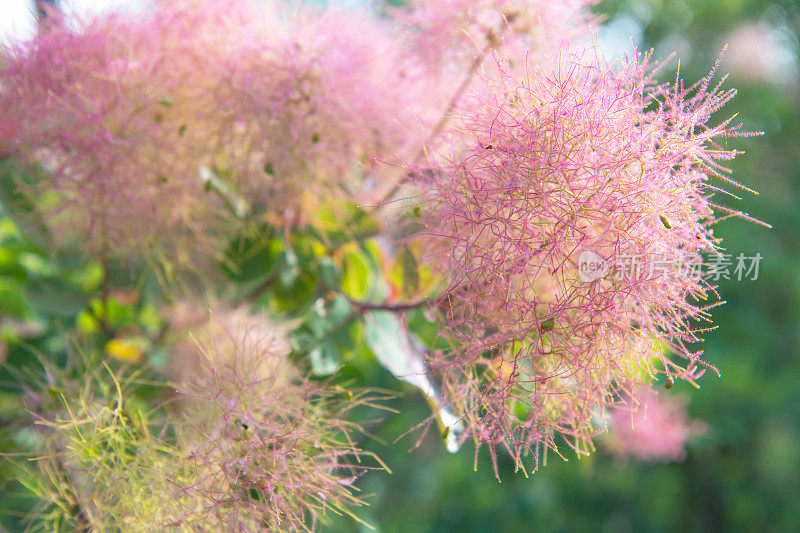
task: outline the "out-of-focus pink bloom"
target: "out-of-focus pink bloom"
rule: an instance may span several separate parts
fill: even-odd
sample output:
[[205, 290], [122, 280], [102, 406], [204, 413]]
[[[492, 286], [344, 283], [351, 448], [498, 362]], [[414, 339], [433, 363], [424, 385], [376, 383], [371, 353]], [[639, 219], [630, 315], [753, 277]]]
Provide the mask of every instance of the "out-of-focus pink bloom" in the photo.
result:
[[429, 65], [438, 68], [443, 66], [461, 68], [471, 62], [485, 47], [500, 48], [505, 38], [511, 37], [524, 44], [532, 56], [554, 55], [565, 48], [590, 37], [593, 20], [587, 8], [596, 2], [592, 0], [570, 0], [554, 2], [549, 0], [412, 0], [408, 5], [395, 10], [396, 17], [412, 30], [417, 53], [426, 58]]
[[[416, 119], [425, 97], [419, 71], [405, 56], [400, 37], [390, 25], [369, 14], [330, 9], [322, 11], [308, 9], [282, 13], [278, 24], [256, 24], [245, 20], [246, 31], [231, 30], [239, 50], [220, 59], [222, 91], [229, 96], [220, 99], [221, 114], [239, 119], [242, 128], [225, 146], [230, 150], [226, 162], [233, 170], [233, 178], [244, 193], [272, 207], [291, 205], [305, 193], [336, 195], [342, 186], [357, 191], [359, 175], [388, 171], [388, 166], [376, 160], [395, 161], [397, 156], [406, 157], [419, 146], [419, 130]], [[275, 43], [265, 47], [257, 37], [268, 33]]]
[[730, 71], [735, 77], [757, 82], [767, 82], [778, 83], [797, 82], [798, 72], [795, 55], [792, 50], [791, 37], [779, 29], [764, 22], [753, 22], [740, 25], [724, 38], [727, 44], [727, 50], [723, 60], [723, 67]]
[[333, 9], [295, 10], [241, 0], [211, 2], [182, 0], [157, 2], [153, 11], [127, 17], [109, 14], [82, 20], [75, 29], [56, 23], [28, 43], [19, 44], [6, 51], [0, 73], [0, 149], [22, 159], [31, 168], [44, 167], [44, 174], [33, 190], [41, 195], [40, 208], [47, 214], [49, 227], [62, 237], [79, 234], [94, 251], [126, 257], [177, 250], [189, 256], [207, 242], [212, 249], [218, 220], [261, 207], [285, 212], [299, 209], [308, 190], [335, 192], [358, 187], [360, 175], [377, 170], [376, 158], [389, 160], [409, 152], [415, 127], [411, 110], [419, 99], [419, 79], [410, 63], [408, 69], [392, 28], [374, 16]]
[[[724, 186], [743, 187], [731, 179], [722, 163], [738, 153], [719, 144], [719, 139], [744, 134], [728, 121], [713, 126], [707, 122], [735, 93], [712, 84], [713, 73], [692, 87], [653, 84], [649, 56], [638, 56], [614, 67], [588, 52], [562, 55], [551, 67], [534, 67], [522, 78], [510, 72], [501, 58], [485, 86], [493, 88], [487, 95], [475, 95], [469, 113], [455, 127], [462, 133], [449, 162], [441, 161], [419, 177], [432, 208], [430, 239], [442, 254], [434, 257], [453, 281], [440, 300], [441, 317], [459, 346], [431, 360], [441, 371], [452, 403], [465, 418], [477, 443], [505, 446], [518, 462], [528, 450], [555, 449], [559, 433], [580, 453], [592, 447], [588, 440], [598, 430], [591, 422], [596, 411], [636, 384], [649, 382], [656, 371], [694, 382], [703, 372], [702, 353], [689, 348], [703, 333], [689, 325], [692, 320], [709, 321], [709, 294], [715, 289], [686, 268], [703, 252], [716, 253], [717, 242], [709, 226], [729, 216], [749, 217], [713, 203], [709, 198]], [[613, 267], [593, 278], [581, 274], [581, 258], [584, 253]]]
[[[277, 530], [314, 530], [327, 512], [352, 513], [351, 508], [365, 504], [351, 486], [358, 476], [380, 462], [354, 445], [354, 439], [360, 428], [346, 419], [351, 409], [371, 399], [356, 391], [332, 388], [306, 379], [288, 357], [288, 344], [281, 328], [262, 318], [239, 311], [224, 311], [206, 328], [201, 328], [194, 337], [198, 354], [189, 354], [195, 364], [177, 390], [183, 395], [184, 413], [176, 428], [178, 457], [170, 477], [174, 489], [165, 508], [164, 522], [172, 527], [238, 531]], [[174, 355], [187, 356], [184, 349]]]
[[609, 449], [619, 457], [647, 461], [683, 461], [686, 456], [685, 444], [692, 435], [704, 432], [705, 426], [702, 422], [689, 420], [686, 411], [686, 401], [679, 399], [661, 395], [649, 387], [640, 387], [635, 390], [634, 394], [628, 403], [611, 409], [609, 419], [609, 433], [606, 442]]
[[[545, 64], [562, 51], [579, 43], [587, 44], [594, 36], [594, 20], [588, 8], [595, 0], [570, 0], [554, 2], [547, 0], [413, 0], [406, 5], [390, 10], [391, 14], [406, 29], [404, 37], [408, 48], [408, 56], [420, 66], [426, 79], [425, 108], [417, 111], [424, 117], [423, 124], [434, 124], [443, 115], [446, 122], [454, 110], [462, 106], [465, 92], [480, 91], [483, 79], [474, 75], [479, 66], [492, 52], [501, 51], [514, 59], [517, 73], [523, 72], [527, 63]], [[435, 144], [441, 139], [428, 139]], [[434, 131], [434, 138], [442, 132]]]
[[[167, 340], [173, 344], [168, 365], [168, 373], [173, 383], [184, 384], [207, 378], [205, 366], [228, 366], [236, 364], [250, 364], [253, 368], [230, 369], [258, 380], [269, 376], [296, 376], [296, 370], [288, 371], [289, 364], [288, 357], [291, 350], [287, 337], [289, 329], [285, 324], [267, 319], [263, 316], [251, 314], [244, 308], [218, 308], [210, 317], [203, 305], [187, 300], [180, 300], [173, 305], [167, 313], [173, 335]], [[262, 352], [272, 354], [263, 362], [252, 360], [255, 356], [239, 353], [245, 340], [250, 353]], [[257, 366], [258, 372], [252, 373]]]
[[131, 244], [155, 245], [160, 236], [199, 229], [197, 223], [213, 210], [213, 202], [203, 202], [203, 185], [197, 179], [197, 158], [177, 126], [163, 116], [169, 105], [167, 94], [173, 91], [179, 72], [165, 68], [162, 47], [168, 47], [155, 20], [129, 20], [110, 15], [88, 22], [75, 32], [64, 24], [51, 25], [31, 42], [20, 44], [6, 52], [0, 77], [1, 134], [10, 151], [32, 168], [43, 167], [45, 171], [33, 191], [49, 218], [49, 226], [57, 236], [80, 234], [94, 251], [114, 249], [124, 255]]

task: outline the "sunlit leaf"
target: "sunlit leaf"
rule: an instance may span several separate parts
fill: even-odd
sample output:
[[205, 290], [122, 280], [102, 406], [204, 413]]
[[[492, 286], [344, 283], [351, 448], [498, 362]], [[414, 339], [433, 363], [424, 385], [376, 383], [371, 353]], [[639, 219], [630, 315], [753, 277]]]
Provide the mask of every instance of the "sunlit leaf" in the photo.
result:
[[401, 288], [401, 292], [404, 298], [408, 299], [413, 297], [419, 292], [420, 284], [420, 277], [416, 259], [413, 253], [408, 246], [403, 246], [400, 250], [395, 259], [391, 273], [392, 281]]
[[370, 285], [370, 266], [367, 258], [363, 252], [357, 250], [346, 253], [343, 260], [344, 268], [344, 275], [342, 281], [342, 290], [350, 297], [358, 300], [362, 300], [368, 296]]
[[309, 354], [309, 359], [312, 372], [318, 376], [327, 376], [336, 372], [342, 365], [340, 354], [334, 345], [329, 342], [325, 342], [311, 350]]
[[352, 202], [339, 202], [333, 203], [329, 202], [323, 205], [316, 211], [311, 223], [320, 233], [329, 246], [336, 248], [350, 241], [359, 241], [379, 233], [381, 228], [374, 216]]
[[425, 361], [424, 346], [405, 328], [400, 319], [395, 313], [384, 311], [369, 312], [365, 317], [366, 326], [365, 341], [383, 367], [390, 371], [395, 377], [408, 383], [420, 390], [434, 407], [438, 421], [444, 429], [443, 434], [448, 451], [455, 453], [460, 447], [459, 437], [464, 433], [463, 423], [441, 402], [440, 393], [428, 371]]
[[105, 347], [105, 352], [110, 356], [120, 361], [130, 363], [137, 363], [141, 362], [148, 347], [146, 340], [138, 337], [124, 337], [110, 340]]

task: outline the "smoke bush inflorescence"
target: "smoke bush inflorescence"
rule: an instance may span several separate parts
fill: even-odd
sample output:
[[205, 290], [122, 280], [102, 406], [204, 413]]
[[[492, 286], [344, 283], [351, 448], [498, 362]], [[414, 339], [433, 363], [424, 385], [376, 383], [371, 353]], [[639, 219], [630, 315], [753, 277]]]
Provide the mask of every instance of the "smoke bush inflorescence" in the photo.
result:
[[0, 88], [1, 130], [5, 150], [20, 157], [32, 168], [42, 167], [48, 175], [31, 192], [42, 197], [37, 206], [48, 216], [48, 226], [62, 240], [80, 235], [97, 255], [110, 254], [120, 257], [157, 256], [159, 251], [188, 261], [201, 250], [213, 251], [217, 236], [249, 210], [264, 207], [285, 214], [303, 210], [311, 188], [330, 196], [358, 183], [357, 177], [374, 168], [376, 158], [391, 159], [408, 147], [418, 83], [413, 68], [405, 68], [401, 48], [394, 47], [392, 28], [374, 18], [338, 10], [290, 9], [231, 0], [208, 2], [158, 2], [155, 10], [132, 18], [114, 14], [81, 20], [77, 30], [65, 23], [51, 26], [34, 41], [13, 46], [5, 55]]
[[[458, 405], [477, 443], [505, 446], [520, 463], [523, 452], [557, 447], [556, 437], [563, 434], [578, 452], [590, 449], [590, 437], [600, 429], [592, 417], [634, 384], [650, 381], [659, 373], [693, 382], [707, 366], [691, 346], [701, 340], [695, 321], [708, 321], [709, 294], [715, 289], [702, 278], [685, 273], [686, 265], [696, 263], [701, 252], [715, 253], [718, 245], [709, 226], [732, 213], [710, 201], [713, 193], [720, 190], [712, 181], [740, 188], [722, 164], [737, 154], [719, 144], [721, 138], [746, 135], [728, 121], [712, 126], [709, 118], [735, 95], [712, 82], [713, 72], [694, 86], [656, 84], [647, 53], [612, 66], [588, 52], [561, 54], [551, 65], [532, 66], [520, 75], [500, 56], [485, 82], [488, 92], [474, 95], [461, 117], [460, 133], [452, 155], [418, 180], [432, 206], [430, 238], [442, 252], [451, 283], [438, 302], [442, 318], [459, 347], [432, 360], [442, 371], [452, 404]], [[647, 267], [630, 274], [614, 272], [587, 282], [579, 273], [579, 256], [587, 250], [610, 265], [627, 256]]]
[[[71, 20], [53, 9], [33, 40], [0, 48], [0, 214], [0, 247], [13, 235], [17, 249], [0, 248], [4, 265], [15, 260], [11, 312], [20, 323], [4, 321], [2, 355], [17, 362], [24, 335], [43, 362], [45, 380], [25, 379], [22, 397], [30, 416], [9, 430], [18, 452], [37, 460], [18, 464], [21, 482], [42, 501], [31, 525], [42, 530], [311, 530], [362, 505], [355, 482], [367, 471], [387, 468], [359, 444], [366, 415], [383, 409], [385, 397], [361, 386], [383, 368], [425, 393], [450, 451], [471, 438], [476, 456], [485, 445], [499, 476], [499, 449], [506, 449], [517, 469], [536, 468], [545, 453], [593, 452], [592, 438], [611, 427], [607, 448], [625, 458], [679, 460], [693, 428], [683, 412], [649, 388], [655, 380], [695, 382], [710, 366], [699, 347], [718, 299], [715, 286], [696, 270], [724, 251], [711, 226], [731, 216], [753, 220], [715, 199], [744, 189], [724, 166], [740, 152], [727, 146], [729, 138], [753, 135], [714, 115], [735, 95], [711, 74], [692, 85], [656, 81], [662, 67], [643, 52], [610, 64], [591, 41], [599, 20], [588, 11], [592, 0], [417, 0], [376, 13], [245, 0], [157, 0], [136, 15], [108, 14]], [[65, 346], [80, 346], [81, 364], [63, 367], [73, 354]], [[176, 266], [196, 269], [197, 277], [170, 277]], [[17, 222], [45, 229], [29, 241]]]

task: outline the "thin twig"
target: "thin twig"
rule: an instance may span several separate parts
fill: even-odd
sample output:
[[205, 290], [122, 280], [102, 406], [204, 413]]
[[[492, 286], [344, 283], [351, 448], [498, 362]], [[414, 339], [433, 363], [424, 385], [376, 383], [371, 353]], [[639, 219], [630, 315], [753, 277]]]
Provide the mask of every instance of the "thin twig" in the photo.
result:
[[390, 302], [380, 303], [364, 302], [353, 300], [348, 298], [349, 303], [362, 313], [369, 311], [380, 311], [403, 312], [419, 308], [431, 303], [430, 299], [426, 298], [413, 302], [388, 303]]
[[[490, 50], [494, 47], [491, 40], [475, 59], [466, 75], [457, 89], [451, 98], [442, 116], [431, 132], [426, 144], [422, 146], [411, 161], [411, 165], [417, 165], [427, 153], [426, 146], [443, 131], [452, 114]], [[376, 206], [376, 210], [380, 210], [387, 205], [397, 192], [401, 189], [407, 178], [405, 173], [387, 194], [380, 200]]]

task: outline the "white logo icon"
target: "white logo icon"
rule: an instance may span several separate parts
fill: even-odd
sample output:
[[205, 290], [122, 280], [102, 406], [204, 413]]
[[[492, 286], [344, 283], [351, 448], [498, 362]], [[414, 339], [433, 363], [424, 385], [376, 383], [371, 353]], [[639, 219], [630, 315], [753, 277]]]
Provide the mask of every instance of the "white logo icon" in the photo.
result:
[[578, 263], [579, 277], [584, 282], [592, 282], [602, 278], [609, 272], [609, 266], [605, 259], [595, 252], [590, 250], [583, 250], [579, 256]]

